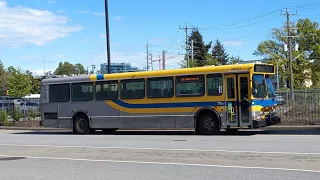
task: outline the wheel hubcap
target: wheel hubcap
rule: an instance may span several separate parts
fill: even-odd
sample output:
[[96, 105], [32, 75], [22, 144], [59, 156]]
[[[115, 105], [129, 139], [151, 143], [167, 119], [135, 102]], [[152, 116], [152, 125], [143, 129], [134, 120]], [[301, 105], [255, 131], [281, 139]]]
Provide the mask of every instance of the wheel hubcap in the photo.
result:
[[83, 119], [81, 119], [80, 121], [79, 119], [78, 126], [79, 131], [83, 132], [86, 131], [87, 127], [87, 124], [85, 120]]
[[204, 117], [204, 126], [207, 130], [211, 130], [214, 124], [213, 125], [213, 121], [210, 117], [206, 117], [205, 119]]

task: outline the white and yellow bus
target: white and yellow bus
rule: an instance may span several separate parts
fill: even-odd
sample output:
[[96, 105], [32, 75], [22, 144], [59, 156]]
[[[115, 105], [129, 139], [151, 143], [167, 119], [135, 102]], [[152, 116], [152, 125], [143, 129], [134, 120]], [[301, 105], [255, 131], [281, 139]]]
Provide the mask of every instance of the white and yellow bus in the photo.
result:
[[72, 128], [75, 134], [86, 134], [95, 130], [102, 130], [106, 132], [114, 131], [118, 129], [176, 129], [193, 128], [196, 134], [206, 135], [219, 133], [221, 129], [232, 131], [244, 128], [258, 128], [266, 126], [266, 115], [273, 113], [277, 101], [270, 77], [275, 74], [275, 65], [256, 63], [244, 64], [213, 66], [167, 70], [134, 72], [111, 74], [99, 74], [70, 77], [44, 79], [41, 84], [41, 93], [40, 104], [42, 124], [47, 127], [66, 128]]

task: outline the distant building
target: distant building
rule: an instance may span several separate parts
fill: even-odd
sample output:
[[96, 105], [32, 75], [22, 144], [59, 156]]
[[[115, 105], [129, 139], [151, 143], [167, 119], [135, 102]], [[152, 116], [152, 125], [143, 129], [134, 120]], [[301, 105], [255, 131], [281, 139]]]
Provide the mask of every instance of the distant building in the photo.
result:
[[[131, 72], [142, 71], [140, 70], [136, 67], [132, 67], [130, 63], [111, 63], [110, 69], [111, 67], [111, 73], [118, 73], [127, 72]], [[108, 71], [108, 65], [107, 63], [103, 63], [102, 65], [101, 63], [101, 67], [100, 69], [101, 73], [107, 73]]]

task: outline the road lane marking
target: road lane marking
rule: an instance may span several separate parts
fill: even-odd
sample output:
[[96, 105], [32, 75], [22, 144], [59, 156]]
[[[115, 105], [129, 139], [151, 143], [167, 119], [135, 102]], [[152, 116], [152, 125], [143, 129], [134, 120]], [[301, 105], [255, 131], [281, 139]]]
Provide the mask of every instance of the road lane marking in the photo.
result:
[[23, 157], [31, 159], [40, 159], [59, 160], [79, 161], [96, 162], [100, 162], [119, 163], [123, 163], [142, 164], [146, 164], [165, 165], [169, 165], [186, 166], [190, 166], [207, 167], [226, 168], [248, 169], [256, 169], [269, 170], [288, 171], [310, 172], [315, 173], [320, 173], [320, 171], [315, 170], [303, 169], [280, 168], [261, 167], [239, 166], [229, 166], [223, 165], [203, 164], [199, 164], [179, 163], [164, 162], [142, 161], [131, 161], [115, 160], [111, 160], [105, 159], [107, 160], [89, 159], [67, 158], [52, 157], [48, 157], [28, 156], [16, 156], [4, 155], [0, 155], [0, 157]]
[[157, 148], [144, 148], [124, 147], [108, 147], [100, 146], [102, 147], [96, 146], [71, 146], [51, 145], [36, 145], [10, 144], [0, 144], [0, 146], [5, 146], [24, 147], [39, 147], [58, 148], [78, 148], [97, 149], [115, 149], [134, 150], [149, 150], [168, 151], [185, 151], [204, 152], [216, 152], [235, 153], [245, 153], [264, 154], [278, 154], [297, 155], [320, 155], [320, 152], [279, 152], [273, 151], [275, 152], [259, 151], [236, 151], [228, 150], [224, 150], [196, 149], [181, 149]]

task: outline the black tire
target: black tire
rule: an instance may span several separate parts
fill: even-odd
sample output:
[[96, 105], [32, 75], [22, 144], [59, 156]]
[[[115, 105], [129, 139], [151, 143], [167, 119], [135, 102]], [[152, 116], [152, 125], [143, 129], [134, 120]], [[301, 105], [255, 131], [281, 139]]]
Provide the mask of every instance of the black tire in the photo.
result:
[[89, 120], [87, 116], [83, 115], [77, 115], [74, 119], [74, 121], [73, 130], [75, 134], [83, 134], [81, 135], [88, 134], [91, 130], [91, 129], [89, 125]]
[[219, 134], [220, 130], [220, 129], [217, 116], [212, 112], [206, 112], [200, 114], [197, 119], [196, 134], [203, 135], [215, 135]]

